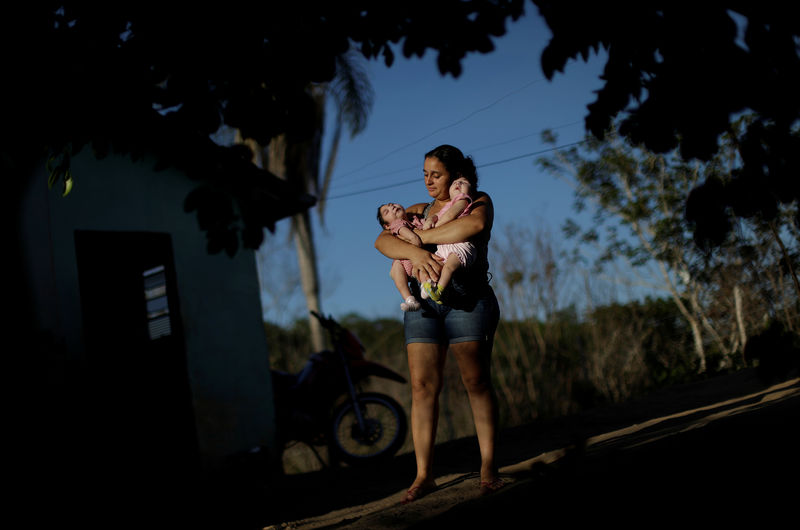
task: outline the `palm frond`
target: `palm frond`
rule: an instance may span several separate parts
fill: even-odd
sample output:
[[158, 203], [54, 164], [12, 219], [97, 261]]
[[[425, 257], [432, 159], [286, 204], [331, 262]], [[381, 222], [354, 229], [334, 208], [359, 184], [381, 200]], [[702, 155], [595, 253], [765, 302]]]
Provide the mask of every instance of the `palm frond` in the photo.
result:
[[351, 50], [337, 57], [337, 71], [336, 76], [329, 86], [329, 93], [335, 100], [338, 110], [338, 119], [348, 126], [351, 136], [355, 136], [365, 128], [368, 116], [372, 108], [374, 100], [374, 91], [364, 66], [364, 58], [355, 51]]

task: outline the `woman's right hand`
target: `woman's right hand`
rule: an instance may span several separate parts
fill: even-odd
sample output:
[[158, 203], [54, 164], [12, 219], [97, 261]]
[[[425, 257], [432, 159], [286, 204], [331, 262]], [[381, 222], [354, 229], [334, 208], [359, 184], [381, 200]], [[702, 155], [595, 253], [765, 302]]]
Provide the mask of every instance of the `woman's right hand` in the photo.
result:
[[443, 266], [444, 259], [420, 247], [419, 252], [415, 252], [412, 256], [408, 258], [412, 266], [412, 275], [416, 278], [427, 277], [434, 281], [438, 281], [441, 270]]

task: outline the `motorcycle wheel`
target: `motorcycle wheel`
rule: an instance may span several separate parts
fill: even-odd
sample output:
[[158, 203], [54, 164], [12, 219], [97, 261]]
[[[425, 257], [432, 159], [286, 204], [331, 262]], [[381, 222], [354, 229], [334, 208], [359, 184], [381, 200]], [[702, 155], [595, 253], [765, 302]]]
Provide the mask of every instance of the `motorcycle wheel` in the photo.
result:
[[407, 433], [407, 422], [404, 410], [392, 397], [378, 393], [362, 393], [358, 398], [366, 427], [363, 432], [359, 427], [353, 404], [349, 401], [341, 405], [334, 411], [331, 442], [331, 450], [338, 459], [355, 466], [373, 463], [377, 461], [390, 458], [398, 451], [405, 441]]

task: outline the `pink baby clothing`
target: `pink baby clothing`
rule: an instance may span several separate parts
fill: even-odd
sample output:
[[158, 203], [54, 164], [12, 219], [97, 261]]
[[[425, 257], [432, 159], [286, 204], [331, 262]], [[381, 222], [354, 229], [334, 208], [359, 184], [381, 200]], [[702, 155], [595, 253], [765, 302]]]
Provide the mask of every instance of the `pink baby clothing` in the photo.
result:
[[475, 252], [475, 246], [469, 242], [458, 242], [460, 243], [444, 244], [438, 244], [435, 254], [445, 259], [451, 254], [456, 254], [464, 267], [470, 265], [474, 262]]
[[399, 231], [402, 227], [407, 227], [412, 230], [416, 228], [422, 228], [422, 221], [416, 216], [414, 216], [409, 219], [411, 220], [401, 219], [396, 219], [389, 223], [388, 228], [392, 234], [397, 235]]
[[[463, 266], [468, 266], [474, 262], [475, 250], [475, 246], [469, 242], [458, 242], [460, 243], [438, 244], [435, 254], [446, 259], [451, 253], [457, 255]], [[467, 199], [469, 203], [462, 213], [457, 217], [460, 218], [469, 214], [472, 203], [471, 198], [466, 194], [460, 194], [448, 202], [438, 213], [437, 217], [451, 208], [458, 200]]]
[[438, 212], [437, 217], [441, 217], [441, 215], [451, 208], [457, 201], [464, 199], [468, 200], [468, 205], [461, 214], [459, 214], [458, 218], [464, 217], [469, 214], [470, 209], [472, 205], [472, 199], [466, 194], [462, 193], [452, 199], [442, 207], [442, 209]]

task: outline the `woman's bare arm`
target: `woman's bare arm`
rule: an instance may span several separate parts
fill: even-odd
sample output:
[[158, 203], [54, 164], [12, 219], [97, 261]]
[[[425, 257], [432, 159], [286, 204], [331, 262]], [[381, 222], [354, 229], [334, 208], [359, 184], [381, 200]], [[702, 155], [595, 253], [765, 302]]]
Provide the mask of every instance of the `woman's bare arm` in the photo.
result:
[[415, 230], [424, 244], [439, 244], [456, 243], [466, 241], [487, 229], [491, 229], [493, 218], [493, 207], [491, 199], [487, 194], [483, 194], [474, 201], [470, 213], [465, 216], [427, 230]]
[[[412, 265], [412, 274], [416, 277], [420, 277], [419, 272], [422, 271], [429, 277], [436, 281], [439, 277], [442, 266], [442, 259], [423, 248], [411, 244], [396, 237], [387, 230], [383, 230], [378, 236], [375, 242], [375, 248], [387, 257], [391, 259], [407, 259], [411, 261]], [[421, 214], [426, 206], [425, 202], [408, 207], [406, 211], [411, 214]]]
[[390, 259], [406, 259], [412, 262], [412, 275], [417, 278], [421, 277], [421, 272], [423, 272], [434, 281], [438, 281], [439, 276], [442, 266], [443, 259], [435, 255], [423, 248], [411, 244], [393, 235], [388, 230], [384, 230], [378, 236], [375, 242], [375, 248]]

